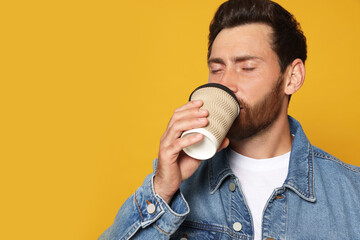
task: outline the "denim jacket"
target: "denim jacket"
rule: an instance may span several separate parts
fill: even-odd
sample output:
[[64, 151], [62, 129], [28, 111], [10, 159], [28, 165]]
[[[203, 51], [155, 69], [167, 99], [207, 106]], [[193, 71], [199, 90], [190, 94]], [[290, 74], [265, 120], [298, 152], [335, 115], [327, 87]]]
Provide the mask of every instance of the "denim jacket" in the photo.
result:
[[[252, 217], [237, 179], [231, 170], [227, 158], [227, 150], [222, 150], [211, 159], [203, 162], [193, 176], [184, 182], [174, 196], [170, 206], [165, 203], [161, 197], [154, 192], [153, 181], [154, 173], [148, 176], [141, 187], [137, 189], [133, 195], [129, 197], [120, 209], [113, 224], [98, 239], [116, 240], [137, 239], [155, 240], [164, 239], [226, 240], [231, 239], [253, 239], [254, 233]], [[311, 144], [304, 133], [300, 124], [294, 119], [289, 117], [291, 133], [295, 136], [292, 147], [288, 175], [282, 187], [275, 189], [264, 208], [262, 227], [262, 239], [274, 239], [278, 240], [287, 239], [325, 239], [329, 240], [360, 239], [360, 168], [346, 164]], [[156, 159], [153, 166], [156, 172]]]

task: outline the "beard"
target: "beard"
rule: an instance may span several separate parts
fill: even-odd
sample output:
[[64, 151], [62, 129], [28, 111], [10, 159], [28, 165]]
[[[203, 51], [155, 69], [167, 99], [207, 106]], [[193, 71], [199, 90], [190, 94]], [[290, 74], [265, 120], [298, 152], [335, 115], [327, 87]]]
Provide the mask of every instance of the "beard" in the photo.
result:
[[253, 136], [259, 133], [270, 126], [280, 114], [282, 102], [282, 98], [281, 94], [283, 89], [283, 76], [280, 76], [275, 85], [269, 93], [253, 106], [251, 106], [247, 103], [241, 99], [239, 99], [240, 105], [243, 110], [244, 110], [239, 116], [230, 129], [227, 137], [228, 137], [230, 141], [240, 141]]

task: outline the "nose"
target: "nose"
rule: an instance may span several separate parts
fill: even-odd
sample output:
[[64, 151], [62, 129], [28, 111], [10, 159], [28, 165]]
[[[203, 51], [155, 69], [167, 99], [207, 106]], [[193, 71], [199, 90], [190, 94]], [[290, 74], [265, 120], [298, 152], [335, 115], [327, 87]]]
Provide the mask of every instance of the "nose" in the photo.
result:
[[227, 87], [233, 92], [235, 93], [238, 92], [238, 85], [236, 77], [236, 74], [234, 70], [228, 70], [224, 72], [220, 79], [219, 83]]

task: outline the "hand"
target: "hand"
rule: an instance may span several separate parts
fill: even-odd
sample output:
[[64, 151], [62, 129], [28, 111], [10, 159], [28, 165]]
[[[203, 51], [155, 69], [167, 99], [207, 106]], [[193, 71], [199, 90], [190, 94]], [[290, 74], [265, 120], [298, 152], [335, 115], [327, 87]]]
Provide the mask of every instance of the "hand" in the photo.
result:
[[[191, 177], [201, 163], [202, 161], [193, 158], [185, 154], [182, 149], [203, 140], [203, 135], [197, 134], [192, 135], [181, 138], [183, 132], [191, 129], [205, 127], [208, 123], [207, 118], [208, 114], [207, 110], [200, 109], [203, 104], [203, 102], [199, 100], [196, 101], [191, 101], [177, 109], [175, 111], [171, 119], [165, 132], [161, 138], [159, 152], [157, 169], [154, 180], [154, 184], [155, 192], [158, 194], [168, 203], [170, 202], [172, 197], [179, 188], [182, 182]], [[226, 147], [230, 141], [226, 138], [219, 149]]]

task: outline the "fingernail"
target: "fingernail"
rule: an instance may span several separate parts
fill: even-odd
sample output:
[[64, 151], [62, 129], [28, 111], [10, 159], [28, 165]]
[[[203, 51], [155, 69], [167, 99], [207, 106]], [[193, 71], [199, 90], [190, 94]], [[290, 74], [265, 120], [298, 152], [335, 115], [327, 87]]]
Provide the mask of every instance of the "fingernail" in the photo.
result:
[[202, 113], [207, 113], [207, 110], [203, 109], [198, 110]]
[[199, 121], [203, 122], [207, 121], [207, 118], [199, 118]]

